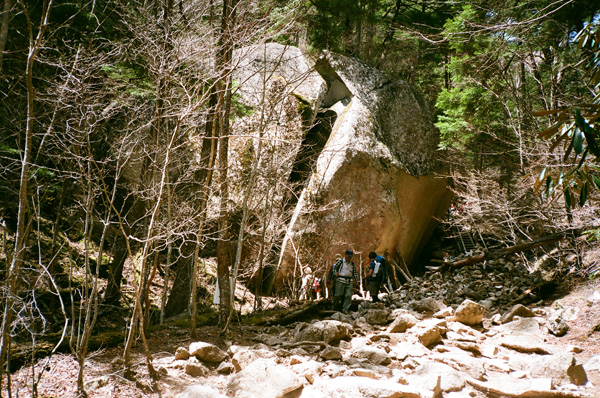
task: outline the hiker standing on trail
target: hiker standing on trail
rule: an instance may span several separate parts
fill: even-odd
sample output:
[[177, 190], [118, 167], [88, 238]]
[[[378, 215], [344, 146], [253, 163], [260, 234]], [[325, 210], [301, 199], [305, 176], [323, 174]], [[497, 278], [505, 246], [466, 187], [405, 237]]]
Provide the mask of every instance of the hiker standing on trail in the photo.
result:
[[312, 283], [313, 279], [312, 271], [310, 267], [305, 267], [304, 270], [305, 274], [303, 278], [302, 279], [302, 286], [301, 284], [299, 299], [302, 300], [307, 300], [309, 297], [309, 291], [312, 287]]
[[326, 297], [333, 297], [334, 295], [335, 285], [335, 281], [334, 270], [336, 267], [337, 263], [342, 261], [342, 256], [338, 254], [337, 256], [336, 254], [336, 262], [331, 265], [327, 274], [326, 279], [326, 285], [329, 290], [329, 292]]
[[368, 257], [371, 261], [366, 275], [367, 285], [367, 289], [369, 292], [373, 303], [380, 302], [378, 295], [379, 293], [381, 284], [385, 281], [386, 274], [385, 263], [385, 259], [382, 255], [378, 255], [374, 252], [370, 252]]
[[353, 250], [349, 249], [346, 251], [343, 259], [337, 261], [333, 266], [332, 271], [334, 278], [334, 287], [332, 308], [339, 311], [341, 301], [341, 311], [348, 314], [350, 307], [354, 284], [358, 282], [358, 275], [356, 266], [352, 260], [353, 254]]

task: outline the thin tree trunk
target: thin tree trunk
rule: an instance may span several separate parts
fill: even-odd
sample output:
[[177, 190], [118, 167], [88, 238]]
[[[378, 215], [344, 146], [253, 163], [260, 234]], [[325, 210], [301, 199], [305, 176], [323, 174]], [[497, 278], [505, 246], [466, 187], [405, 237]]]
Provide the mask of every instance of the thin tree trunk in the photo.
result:
[[29, 51], [26, 68], [27, 102], [27, 117], [25, 135], [25, 144], [23, 150], [18, 203], [19, 207], [17, 221], [17, 230], [15, 238], [15, 251], [6, 277], [6, 297], [2, 322], [0, 344], [0, 392], [2, 387], [4, 367], [8, 352], [9, 336], [13, 313], [13, 302], [17, 289], [17, 282], [21, 266], [25, 256], [26, 247], [25, 224], [28, 202], [27, 198], [30, 160], [32, 152], [33, 125], [35, 118], [34, 111], [35, 89], [33, 83], [33, 68], [36, 57], [41, 47], [45, 31], [48, 25], [49, 14], [52, 8], [53, 0], [49, 0], [42, 12], [41, 22], [35, 40], [33, 34], [33, 25], [29, 17], [25, 4], [20, 3], [23, 13], [26, 18], [29, 31]]
[[[230, 298], [230, 291], [231, 287], [230, 283], [229, 260], [229, 235], [228, 212], [228, 133], [224, 123], [222, 128], [219, 149], [220, 202], [219, 215], [219, 239], [217, 245], [217, 259], [218, 263], [217, 274], [220, 291], [219, 316], [219, 324], [222, 325], [226, 323], [226, 319], [231, 305]], [[222, 121], [227, 120], [228, 112], [224, 112], [226, 116], [222, 117]], [[227, 84], [225, 90], [229, 91], [229, 85]]]
[[230, 302], [231, 306], [225, 327], [226, 330], [232, 318], [237, 275], [241, 259], [242, 250], [244, 239], [244, 232], [248, 216], [248, 201], [250, 196], [253, 192], [254, 181], [260, 160], [262, 147], [262, 132], [261, 130], [257, 152], [250, 178], [243, 201], [242, 208], [242, 217], [239, 228], [236, 249], [236, 253], [231, 277], [232, 283], [230, 290]]
[[237, 275], [241, 260], [242, 251], [244, 240], [244, 232], [248, 216], [248, 201], [254, 190], [254, 183], [262, 155], [263, 137], [264, 137], [266, 105], [265, 96], [267, 89], [266, 83], [267, 77], [267, 73], [265, 73], [263, 79], [262, 107], [263, 106], [259, 128], [258, 147], [253, 162], [250, 178], [247, 185], [242, 204], [242, 217], [238, 233], [236, 252], [231, 279], [232, 281], [232, 285], [230, 289], [230, 302], [231, 306], [225, 327], [226, 330], [232, 318]]
[[356, 25], [355, 48], [355, 53], [356, 57], [360, 59], [361, 57], [362, 36], [363, 28], [362, 23], [362, 19], [365, 10], [363, 8], [364, 4], [362, 4], [361, 0], [357, 0], [358, 6], [360, 11], [359, 14], [361, 14], [356, 16]]
[[220, 117], [219, 165], [220, 187], [219, 236], [217, 247], [217, 258], [218, 264], [217, 273], [220, 290], [219, 321], [221, 325], [225, 324], [230, 306], [230, 298], [229, 255], [228, 196], [228, 152], [229, 118], [231, 106], [231, 75], [230, 65], [233, 46], [232, 39], [232, 33], [235, 23], [235, 11], [237, 0], [223, 0], [223, 7], [220, 46], [217, 56], [217, 65], [221, 72], [221, 83], [225, 81], [224, 94], [224, 104], [223, 111]]
[[[173, 246], [170, 238], [167, 244], [167, 254], [163, 287], [161, 298], [160, 317], [159, 321], [161, 325], [163, 324], [165, 311], [166, 301], [168, 295], [171, 265], [172, 251]], [[168, 173], [166, 177], [167, 187], [167, 219], [169, 223], [172, 221], [172, 200], [169, 176]]]
[[[203, 237], [205, 218], [206, 220], [206, 209], [208, 201], [210, 189], [212, 182], [214, 166], [216, 155], [217, 138], [219, 131], [219, 116], [223, 101], [223, 92], [214, 91], [209, 102], [209, 108], [213, 108], [210, 105], [214, 104], [215, 108], [214, 114], [209, 114], [209, 122], [207, 122], [206, 133], [210, 130], [211, 137], [210, 142], [210, 148], [208, 145], [208, 140], [204, 138], [202, 149], [202, 155], [209, 152], [208, 159], [207, 170], [204, 179], [204, 184], [199, 209], [201, 218], [196, 239], [196, 246], [193, 260], [191, 305], [192, 311], [192, 327], [191, 336], [196, 338], [197, 314], [197, 308], [196, 285], [199, 255]], [[219, 86], [217, 85], [211, 89], [214, 90]]]
[[147, 279], [146, 284], [144, 291], [144, 321], [143, 325], [145, 330], [147, 330], [149, 326], [150, 316], [150, 288], [157, 271], [159, 262], [159, 250], [155, 251], [154, 260], [152, 267], [149, 271], [149, 275]]
[[262, 299], [261, 297], [263, 293], [264, 264], [266, 243], [266, 234], [267, 228], [270, 223], [272, 214], [272, 208], [271, 191], [270, 187], [267, 187], [267, 191], [265, 195], [265, 217], [263, 221], [261, 236], [261, 244], [258, 258], [259, 260], [259, 265], [257, 275], [257, 286], [255, 292], [255, 303], [254, 307], [255, 311], [262, 309]]
[[[87, 191], [85, 206], [85, 212], [86, 214], [84, 226], [84, 254], [85, 272], [84, 293], [79, 305], [81, 306], [79, 315], [80, 319], [80, 324], [77, 330], [77, 338], [75, 355], [76, 355], [79, 367], [77, 382], [77, 391], [80, 396], [88, 396], [85, 392], [83, 380], [84, 365], [87, 348], [88, 333], [90, 320], [89, 304], [93, 302], [92, 295], [88, 292], [89, 284], [88, 279], [91, 275], [89, 260], [90, 244], [93, 225], [92, 219], [93, 207], [92, 199], [93, 199], [91, 184], [91, 166], [88, 159], [87, 169], [87, 173], [83, 178], [88, 181], [84, 182], [85, 188], [84, 192]], [[83, 330], [81, 327], [81, 315], [85, 313], [85, 319], [83, 323]]]
[[[86, 217], [86, 229], [89, 224], [89, 233], [85, 234], [86, 240], [86, 278], [88, 273], [93, 276], [92, 292], [86, 297], [85, 304], [85, 317], [84, 326], [77, 344], [77, 355], [79, 366], [77, 382], [78, 393], [83, 396], [87, 395], [84, 388], [84, 381], [85, 359], [87, 355], [89, 342], [91, 335], [97, 319], [99, 299], [99, 276], [104, 250], [104, 246], [113, 210], [112, 206], [108, 206], [106, 217], [99, 244], [95, 273], [90, 272], [89, 265], [89, 244], [91, 240], [93, 221], [93, 204], [92, 185], [93, 177], [91, 171], [92, 164], [88, 162], [87, 186], [88, 184], [88, 202], [86, 205], [86, 213], [90, 215]], [[117, 185], [115, 182], [110, 200], [112, 204], [115, 202], [117, 191]], [[88, 158], [92, 160], [91, 148], [88, 140]]]
[[[141, 273], [143, 276], [146, 271], [150, 249], [153, 245], [155, 224], [158, 216], [162, 201], [166, 184], [166, 175], [170, 162], [171, 152], [180, 128], [180, 122], [179, 120], [173, 131], [166, 149], [165, 157], [161, 172], [161, 179], [159, 185], [159, 189], [151, 216], [147, 227], [147, 231], [141, 257]], [[141, 281], [136, 288], [135, 302], [133, 312], [131, 318], [130, 327], [123, 354], [126, 368], [129, 373], [131, 370], [131, 350], [133, 342], [135, 327], [138, 320], [138, 316], [142, 313], [142, 291], [145, 286]], [[148, 369], [150, 374], [153, 379], [157, 376], [152, 364], [152, 357], [147, 343], [144, 329], [142, 328], [141, 335], [146, 355]]]

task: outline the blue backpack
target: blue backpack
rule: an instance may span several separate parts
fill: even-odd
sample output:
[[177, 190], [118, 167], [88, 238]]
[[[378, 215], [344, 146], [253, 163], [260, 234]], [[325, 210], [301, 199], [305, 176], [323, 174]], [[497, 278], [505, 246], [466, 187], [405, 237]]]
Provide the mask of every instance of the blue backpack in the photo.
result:
[[370, 278], [372, 278], [378, 282], [382, 282], [386, 280], [387, 278], [386, 261], [384, 257], [380, 255], [377, 255], [374, 260], [375, 264], [375, 268], [373, 273]]

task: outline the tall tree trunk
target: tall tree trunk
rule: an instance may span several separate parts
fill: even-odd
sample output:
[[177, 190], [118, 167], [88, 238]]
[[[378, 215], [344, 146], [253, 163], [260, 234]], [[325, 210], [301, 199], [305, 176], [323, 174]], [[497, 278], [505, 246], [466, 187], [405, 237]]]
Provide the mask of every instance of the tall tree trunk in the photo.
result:
[[[84, 313], [83, 331], [78, 327], [78, 336], [75, 354], [79, 365], [77, 381], [77, 388], [79, 396], [86, 396], [83, 377], [84, 373], [85, 359], [87, 354], [88, 344], [97, 314], [97, 294], [98, 290], [99, 270], [101, 265], [102, 251], [108, 225], [106, 222], [104, 225], [95, 272], [91, 270], [89, 258], [91, 249], [90, 245], [92, 234], [94, 205], [93, 201], [92, 178], [90, 159], [89, 152], [88, 154], [87, 174], [82, 178], [86, 179], [84, 192], [87, 191], [85, 208], [86, 218], [84, 226], [85, 258], [85, 264], [86, 276], [84, 288], [84, 296], [81, 301], [80, 316]], [[92, 288], [90, 293], [89, 288], [90, 282], [88, 278], [92, 278]], [[109, 214], [108, 218], [110, 218], [110, 209]]]
[[[181, 120], [180, 119], [174, 128], [165, 150], [165, 158], [160, 173], [160, 181], [158, 187], [158, 191], [148, 224], [146, 231], [145, 242], [142, 250], [141, 259], [141, 275], [146, 274], [149, 254], [154, 245], [155, 233], [155, 227], [162, 203], [166, 185], [166, 174], [169, 168], [173, 147], [181, 125]], [[130, 328], [128, 333], [123, 355], [126, 369], [128, 373], [131, 371], [131, 350], [138, 317], [142, 315], [142, 295], [145, 285], [142, 280], [136, 287], [135, 302], [131, 319]], [[142, 326], [141, 335], [145, 351], [148, 370], [154, 381], [156, 378], [156, 373], [152, 365], [152, 357], [146, 339], [144, 328]]]
[[361, 52], [363, 27], [362, 20], [366, 6], [362, 4], [361, 0], [357, 0], [359, 11], [360, 9], [359, 15], [356, 15], [356, 21], [355, 52], [355, 56], [360, 59], [361, 57]]
[[17, 230], [15, 238], [15, 251], [6, 277], [6, 297], [1, 328], [0, 347], [0, 392], [2, 389], [3, 374], [5, 362], [8, 354], [9, 336], [13, 313], [13, 301], [17, 291], [17, 283], [21, 265], [24, 259], [26, 250], [26, 238], [25, 229], [28, 200], [27, 196], [30, 162], [32, 151], [33, 125], [35, 118], [34, 111], [35, 89], [33, 83], [33, 68], [36, 57], [41, 47], [45, 31], [48, 25], [49, 16], [52, 8], [53, 0], [49, 0], [43, 9], [39, 28], [35, 39], [33, 33], [33, 25], [31, 21], [25, 4], [20, 2], [23, 13], [26, 19], [29, 32], [29, 49], [26, 68], [27, 102], [27, 117], [25, 135], [25, 144], [23, 149], [18, 204]]
[[220, 94], [224, 96], [223, 109], [219, 117], [220, 121], [219, 160], [220, 193], [219, 222], [219, 238], [217, 246], [217, 259], [218, 265], [217, 274], [220, 291], [219, 320], [220, 325], [226, 324], [227, 317], [230, 306], [230, 273], [229, 268], [230, 264], [229, 247], [228, 204], [229, 195], [228, 188], [228, 170], [229, 118], [231, 106], [231, 57], [233, 49], [233, 38], [232, 34], [235, 26], [235, 11], [238, 0], [223, 0], [223, 6], [221, 30], [221, 34], [217, 56], [217, 67], [221, 74], [217, 87], [224, 91]]
[[[228, 130], [225, 126], [229, 112], [224, 112], [225, 116], [221, 119], [224, 123], [222, 128], [219, 146], [219, 170], [220, 182], [219, 180], [220, 194], [219, 221], [219, 236], [217, 246], [217, 275], [220, 293], [219, 312], [219, 325], [225, 325], [231, 304], [230, 299], [230, 274], [229, 267], [230, 263], [229, 248], [229, 240], [230, 236], [228, 218], [228, 150]], [[229, 85], [226, 83], [226, 92], [230, 91]]]
[[217, 91], [218, 84], [211, 87], [211, 92], [209, 102], [209, 110], [205, 130], [205, 137], [203, 141], [201, 153], [201, 160], [206, 163], [206, 172], [199, 172], [199, 180], [204, 182], [200, 196], [200, 203], [199, 207], [200, 219], [196, 240], [196, 246], [194, 254], [191, 280], [192, 280], [191, 286], [192, 290], [191, 301], [192, 328], [191, 333], [192, 337], [196, 338], [197, 310], [196, 283], [197, 279], [199, 255], [201, 250], [206, 216], [206, 209], [210, 193], [216, 156], [217, 142], [217, 138], [219, 131], [219, 121], [218, 117], [223, 103], [223, 95]]
[[11, 12], [13, 5], [13, 0], [4, 0], [4, 6], [2, 11], [2, 15], [0, 21], [0, 73], [2, 70], [4, 52], [8, 38], [8, 29], [10, 21]]

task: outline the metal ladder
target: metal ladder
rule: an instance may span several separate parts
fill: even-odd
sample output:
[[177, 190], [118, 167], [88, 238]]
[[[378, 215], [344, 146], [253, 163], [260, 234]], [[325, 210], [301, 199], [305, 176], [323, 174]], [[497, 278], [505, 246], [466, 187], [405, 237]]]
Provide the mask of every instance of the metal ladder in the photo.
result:
[[477, 248], [478, 244], [486, 248], [487, 248], [483, 239], [479, 231], [469, 232], [462, 231], [456, 226], [456, 234], [457, 238], [456, 240], [458, 247], [459, 251], [463, 253], [471, 252]]

